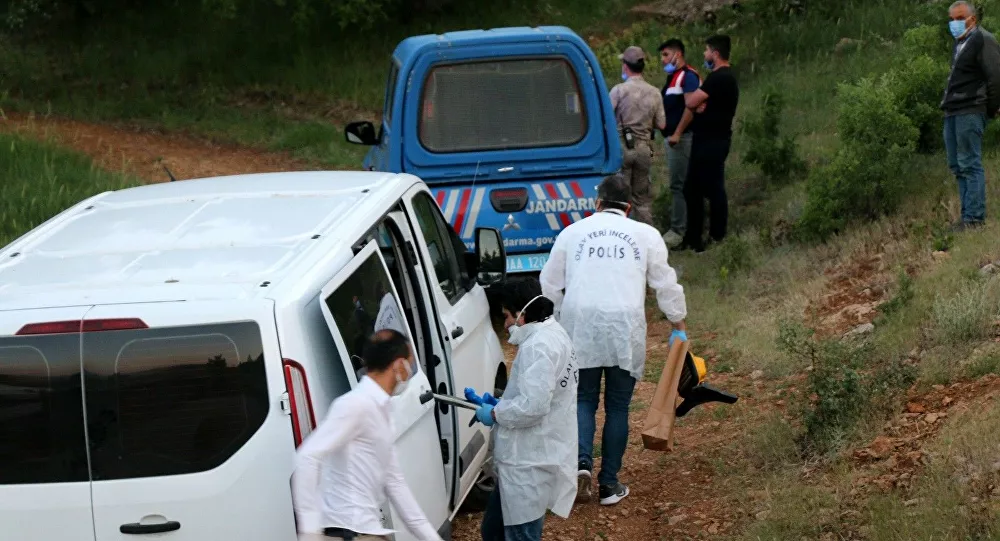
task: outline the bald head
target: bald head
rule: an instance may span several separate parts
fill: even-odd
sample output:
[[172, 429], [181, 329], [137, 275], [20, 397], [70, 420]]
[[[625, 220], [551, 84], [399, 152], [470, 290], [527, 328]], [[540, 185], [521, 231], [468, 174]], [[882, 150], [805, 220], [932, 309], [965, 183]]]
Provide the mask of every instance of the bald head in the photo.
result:
[[365, 345], [362, 356], [369, 373], [385, 372], [398, 359], [409, 359], [411, 354], [407, 338], [401, 333], [392, 329], [384, 329], [375, 332]]

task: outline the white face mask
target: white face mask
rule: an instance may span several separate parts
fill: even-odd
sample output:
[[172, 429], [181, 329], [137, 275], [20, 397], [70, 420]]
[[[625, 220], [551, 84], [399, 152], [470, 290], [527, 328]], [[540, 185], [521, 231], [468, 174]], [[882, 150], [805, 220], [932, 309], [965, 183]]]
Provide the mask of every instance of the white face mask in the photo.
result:
[[525, 334], [525, 326], [516, 324], [517, 319], [520, 319], [526, 309], [536, 300], [543, 295], [539, 295], [529, 301], [519, 312], [514, 324], [511, 325], [508, 329], [509, 335], [508, 342], [513, 345], [520, 345], [526, 337]]
[[397, 383], [393, 391], [393, 396], [399, 396], [405, 391], [413, 375], [413, 370], [411, 367], [409, 362], [404, 359], [404, 367], [407, 373], [407, 376], [405, 380], [401, 377], [399, 373], [395, 372]]

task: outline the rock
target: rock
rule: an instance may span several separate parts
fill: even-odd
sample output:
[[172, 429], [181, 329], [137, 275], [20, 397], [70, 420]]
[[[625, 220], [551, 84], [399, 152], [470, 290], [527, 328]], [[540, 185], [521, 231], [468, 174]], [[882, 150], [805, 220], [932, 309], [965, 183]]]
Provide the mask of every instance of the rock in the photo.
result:
[[890, 439], [883, 436], [879, 436], [873, 441], [869, 447], [870, 451], [875, 457], [880, 458], [886, 457], [890, 453], [894, 446], [893, 442]]
[[719, 534], [719, 528], [718, 524], [714, 523], [712, 523], [706, 528], [706, 532], [712, 535], [716, 535]]
[[[626, 509], [622, 509], [620, 512], [621, 516], [624, 518], [628, 518], [629, 516], [629, 511]], [[611, 518], [614, 519], [614, 517]]]
[[935, 413], [928, 413], [924, 419], [928, 424], [934, 424], [939, 419], [939, 415]]
[[935, 261], [940, 262], [946, 260], [950, 258], [950, 253], [943, 251], [936, 251], [932, 253], [932, 257]]
[[764, 510], [755, 514], [755, 518], [760, 521], [765, 520], [769, 516], [769, 512], [768, 510]]
[[687, 515], [683, 514], [679, 514], [668, 518], [668, 524], [671, 526], [675, 526], [686, 519]]
[[908, 500], [904, 502], [904, 506], [907, 507], [911, 507], [916, 506], [919, 502], [920, 504], [920, 500], [919, 498], [915, 498], [915, 499]]
[[997, 273], [1000, 269], [996, 264], [991, 263], [982, 267], [979, 271], [981, 276], [990, 276]]
[[845, 334], [845, 337], [858, 336], [869, 334], [875, 331], [875, 326], [871, 323], [865, 323], [857, 327]]
[[907, 404], [906, 408], [909, 413], [925, 413], [926, 411], [925, 407], [918, 403], [914, 403], [912, 402]]
[[953, 401], [954, 400], [950, 397], [945, 397], [942, 401], [942, 405], [946, 407], [952, 403]]
[[758, 369], [759, 370], [755, 370], [750, 374], [750, 378], [753, 380], [758, 380], [764, 377], [764, 373], [763, 371]]

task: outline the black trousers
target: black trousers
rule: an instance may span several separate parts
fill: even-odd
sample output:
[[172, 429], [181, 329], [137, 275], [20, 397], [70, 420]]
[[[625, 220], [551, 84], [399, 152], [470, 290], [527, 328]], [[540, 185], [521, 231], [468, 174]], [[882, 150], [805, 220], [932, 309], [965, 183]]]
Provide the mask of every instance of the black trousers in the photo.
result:
[[716, 241], [720, 241], [726, 236], [728, 221], [728, 201], [725, 189], [725, 162], [730, 150], [731, 138], [701, 137], [695, 134], [693, 140], [688, 172], [685, 184], [685, 198], [687, 206], [687, 229], [684, 242], [697, 252], [705, 249], [703, 236], [705, 212], [704, 204], [707, 198], [709, 205], [709, 236]]

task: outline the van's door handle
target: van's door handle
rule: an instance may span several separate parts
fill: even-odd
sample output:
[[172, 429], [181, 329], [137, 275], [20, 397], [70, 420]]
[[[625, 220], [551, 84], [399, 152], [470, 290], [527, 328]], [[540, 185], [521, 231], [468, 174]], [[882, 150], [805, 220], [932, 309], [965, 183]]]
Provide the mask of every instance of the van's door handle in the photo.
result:
[[451, 335], [453, 339], [457, 339], [458, 338], [464, 334], [464, 330], [463, 327], [459, 326], [452, 330]]
[[138, 535], [164, 533], [169, 532], [176, 531], [181, 528], [181, 524], [176, 521], [161, 522], [163, 523], [148, 524], [134, 523], [120, 525], [120, 532], [124, 534]]

